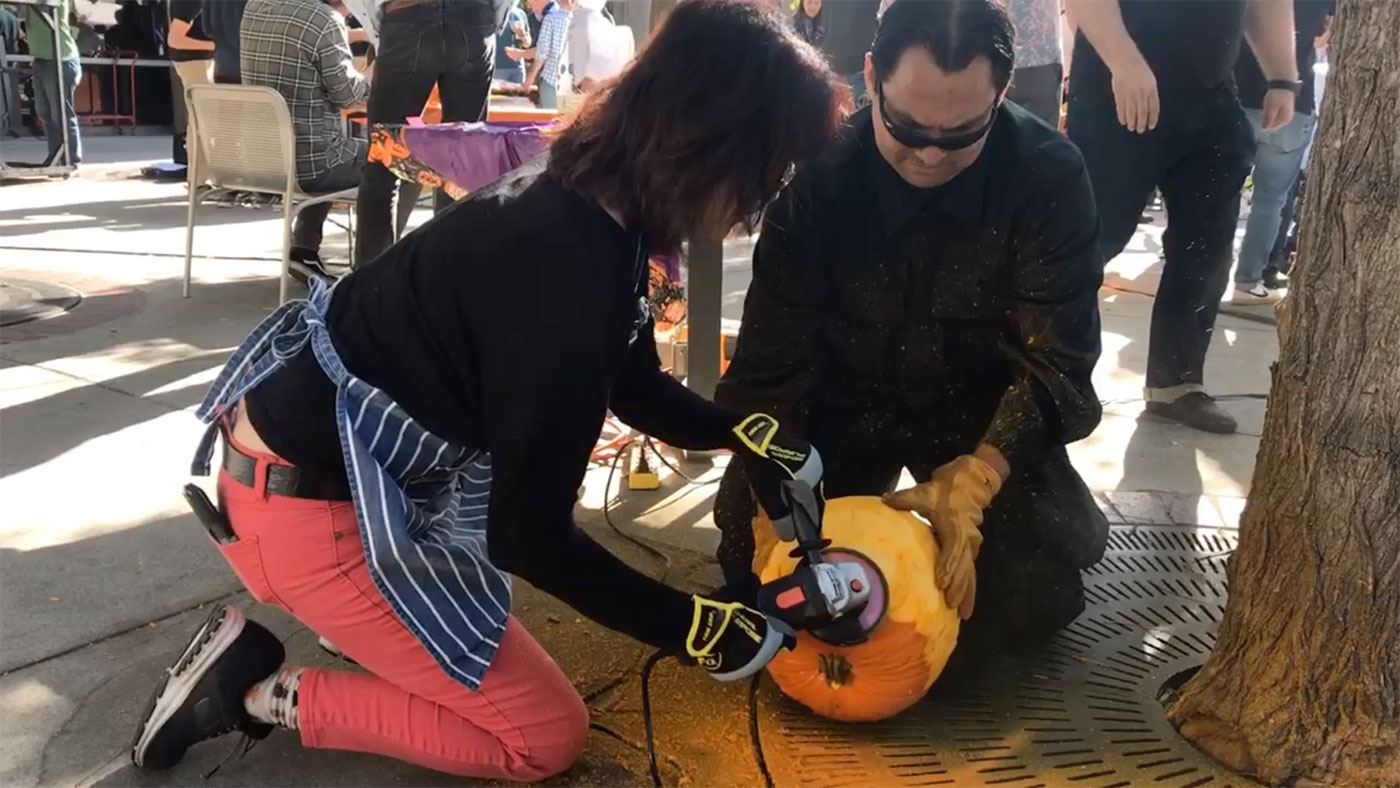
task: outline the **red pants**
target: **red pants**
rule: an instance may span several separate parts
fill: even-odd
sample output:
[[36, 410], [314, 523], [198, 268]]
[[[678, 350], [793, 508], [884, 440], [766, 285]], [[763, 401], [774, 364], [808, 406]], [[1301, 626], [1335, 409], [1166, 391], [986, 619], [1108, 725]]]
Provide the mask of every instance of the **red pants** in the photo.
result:
[[[218, 547], [255, 600], [285, 609], [370, 673], [308, 669], [302, 674], [298, 704], [299, 727], [304, 746], [377, 753], [456, 775], [526, 781], [543, 779], [568, 769], [581, 752], [587, 735], [588, 715], [582, 700], [562, 671], [514, 618], [509, 619], [496, 656], [477, 693], [450, 678], [402, 624], [370, 580], [352, 504], [268, 496], [220, 474], [218, 489], [239, 542]], [[286, 464], [275, 456], [242, 450], [259, 458], [257, 479], [264, 480], [266, 463]]]

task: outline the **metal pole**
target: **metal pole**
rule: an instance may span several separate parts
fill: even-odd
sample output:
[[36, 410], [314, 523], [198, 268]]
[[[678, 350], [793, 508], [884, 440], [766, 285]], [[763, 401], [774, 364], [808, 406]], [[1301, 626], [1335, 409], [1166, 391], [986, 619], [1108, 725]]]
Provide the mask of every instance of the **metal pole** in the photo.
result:
[[688, 335], [687, 360], [687, 384], [689, 388], [707, 398], [712, 398], [718, 381], [721, 355], [720, 335], [722, 291], [722, 240], [693, 238], [688, 242], [687, 311]]

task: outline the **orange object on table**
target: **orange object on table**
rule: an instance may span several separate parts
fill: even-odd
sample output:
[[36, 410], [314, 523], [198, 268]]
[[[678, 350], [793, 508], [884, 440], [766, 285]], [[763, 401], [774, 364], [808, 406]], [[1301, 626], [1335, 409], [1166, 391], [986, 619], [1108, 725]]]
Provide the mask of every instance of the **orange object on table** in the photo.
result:
[[[530, 123], [545, 124], [552, 123], [561, 116], [557, 110], [543, 109], [532, 106], [489, 105], [486, 119], [487, 123]], [[435, 85], [423, 109], [420, 119], [424, 125], [433, 125], [442, 123], [442, 107], [438, 89]]]
[[556, 110], [519, 106], [489, 106], [486, 121], [490, 123], [531, 123], [545, 125], [553, 122], [559, 119], [561, 113]]
[[429, 125], [442, 123], [442, 108], [439, 90], [436, 84], [435, 84], [424, 107], [420, 118], [423, 123]]

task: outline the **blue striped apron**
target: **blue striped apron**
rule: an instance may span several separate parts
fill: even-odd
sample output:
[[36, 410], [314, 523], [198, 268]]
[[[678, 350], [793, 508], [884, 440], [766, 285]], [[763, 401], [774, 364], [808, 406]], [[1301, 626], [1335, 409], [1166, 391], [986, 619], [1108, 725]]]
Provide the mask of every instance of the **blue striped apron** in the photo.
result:
[[511, 604], [510, 577], [488, 562], [486, 528], [491, 478], [491, 458], [487, 452], [455, 445], [425, 430], [385, 393], [348, 372], [333, 347], [326, 321], [332, 290], [317, 283], [307, 300], [288, 302], [272, 313], [245, 339], [218, 376], [195, 415], [210, 426], [193, 462], [193, 475], [208, 476], [217, 420], [247, 393], [297, 355], [309, 343], [323, 371], [336, 386], [335, 415], [369, 573], [398, 618], [451, 677], [472, 690], [477, 690], [498, 648]]

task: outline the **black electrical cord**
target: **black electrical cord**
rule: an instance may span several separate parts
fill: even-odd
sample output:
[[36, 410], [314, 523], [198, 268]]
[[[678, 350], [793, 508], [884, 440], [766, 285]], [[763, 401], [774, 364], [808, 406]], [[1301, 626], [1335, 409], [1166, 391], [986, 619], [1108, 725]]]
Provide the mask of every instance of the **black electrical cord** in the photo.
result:
[[722, 479], [720, 478], [704, 481], [691, 477], [682, 471], [675, 465], [670, 462], [655, 445], [650, 437], [644, 436], [644, 445], [652, 450], [663, 464], [674, 473], [689, 483], [695, 485], [703, 486], [719, 483]]
[[657, 761], [653, 723], [651, 713], [649, 682], [651, 673], [656, 664], [668, 655], [666, 651], [659, 649], [648, 658], [641, 670], [641, 702], [649, 764], [649, 771], [654, 788], [663, 788]]
[[[649, 771], [654, 788], [663, 788], [657, 758], [650, 698], [650, 677], [655, 666], [671, 653], [658, 649], [643, 664], [640, 675], [642, 716], [644, 725]], [[611, 463], [606, 483], [603, 508], [605, 520], [616, 534], [662, 560], [666, 566], [662, 575], [663, 579], [670, 568], [670, 556], [622, 530], [610, 517], [610, 502], [612, 483], [622, 456], [636, 440], [630, 440], [619, 447]], [[749, 689], [749, 730], [754, 757], [765, 782], [765, 788], [775, 788], [763, 754], [759, 733], [757, 711], [757, 695], [761, 674], [755, 674]], [[717, 483], [719, 479], [701, 482], [689, 477], [669, 462], [652, 443], [650, 438], [643, 436], [643, 450], [650, 448], [667, 467], [690, 483], [704, 485]]]
[[605, 520], [610, 527], [617, 535], [640, 548], [649, 554], [659, 558], [663, 563], [663, 570], [659, 580], [664, 580], [670, 570], [671, 560], [666, 553], [650, 545], [638, 538], [622, 530], [610, 517], [610, 504], [612, 483], [617, 470], [618, 464], [626, 451], [635, 441], [630, 440], [620, 446], [613, 458], [605, 485], [603, 508]]
[[[654, 788], [663, 788], [657, 760], [654, 730], [651, 709], [649, 682], [653, 668], [669, 654], [663, 650], [657, 650], [645, 662], [641, 671], [641, 711], [644, 724], [650, 775]], [[775, 784], [763, 752], [759, 728], [757, 702], [762, 673], [753, 675], [748, 692], [748, 725], [754, 759], [764, 780], [765, 788], [775, 788]]]
[[759, 728], [757, 701], [762, 672], [754, 674], [750, 684], [748, 702], [749, 730], [754, 757], [764, 781], [765, 788], [775, 788], [775, 784], [763, 752]]

